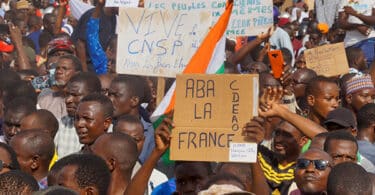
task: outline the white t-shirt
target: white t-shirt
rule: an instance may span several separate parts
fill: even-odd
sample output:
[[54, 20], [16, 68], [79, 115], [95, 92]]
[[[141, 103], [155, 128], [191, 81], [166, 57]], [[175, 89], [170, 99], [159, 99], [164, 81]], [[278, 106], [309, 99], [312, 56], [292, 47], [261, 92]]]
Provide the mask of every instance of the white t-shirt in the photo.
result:
[[[349, 0], [342, 0], [340, 6], [340, 12], [345, 11], [343, 10], [344, 6], [349, 6], [353, 7], [353, 9], [362, 14], [367, 16], [371, 16], [372, 14], [372, 9], [375, 8], [375, 0], [357, 0], [357, 3], [354, 3]], [[375, 37], [375, 33], [374, 28], [368, 37], [360, 33], [359, 31], [355, 30], [347, 31], [346, 36], [344, 40], [345, 46], [346, 47], [353, 45], [363, 40], [370, 38]], [[354, 16], [350, 15], [348, 19], [349, 24], [350, 23], [359, 24], [363, 24], [363, 22], [358, 18]]]

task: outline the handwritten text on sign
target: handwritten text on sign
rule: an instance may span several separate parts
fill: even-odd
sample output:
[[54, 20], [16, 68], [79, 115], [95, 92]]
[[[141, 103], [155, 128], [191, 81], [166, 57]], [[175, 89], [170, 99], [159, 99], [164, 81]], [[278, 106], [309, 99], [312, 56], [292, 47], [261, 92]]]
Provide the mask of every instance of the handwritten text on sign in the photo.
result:
[[210, 16], [208, 12], [187, 12], [145, 9], [135, 8], [121, 8], [118, 28], [119, 32], [118, 49], [120, 55], [117, 56], [117, 70], [119, 73], [130, 74], [154, 76], [173, 77], [184, 69], [191, 57], [199, 46], [201, 41], [208, 31], [210, 23]]
[[[273, 5], [272, 0], [235, 0], [233, 9], [229, 24], [228, 23], [227, 35], [244, 35], [248, 36], [252, 35], [256, 35], [262, 32], [266, 32], [269, 27], [273, 25]], [[188, 0], [190, 1], [182, 0], [145, 0], [145, 7], [150, 8], [160, 9], [181, 10], [186, 11], [199, 10], [203, 10], [210, 11], [212, 16], [212, 20], [213, 24], [216, 23], [222, 13], [224, 12], [226, 4], [226, 0]]]
[[307, 68], [314, 70], [318, 75], [323, 75], [328, 77], [335, 76], [348, 73], [349, 72], [349, 68], [346, 56], [344, 45], [343, 43], [338, 43], [336, 44], [332, 44], [320, 46], [312, 49], [306, 50], [304, 53]]
[[[252, 117], [257, 115], [258, 93], [258, 75], [212, 75], [189, 74], [185, 75], [177, 75], [176, 88], [176, 102], [175, 106], [174, 119], [176, 127], [172, 132], [171, 155], [172, 160], [212, 161], [219, 161], [226, 162], [231, 161], [241, 162], [241, 154], [241, 150], [232, 148], [232, 154], [230, 151], [231, 143], [243, 143], [244, 141], [241, 135], [241, 130], [244, 124], [249, 121]], [[249, 159], [247, 155], [243, 158]]]

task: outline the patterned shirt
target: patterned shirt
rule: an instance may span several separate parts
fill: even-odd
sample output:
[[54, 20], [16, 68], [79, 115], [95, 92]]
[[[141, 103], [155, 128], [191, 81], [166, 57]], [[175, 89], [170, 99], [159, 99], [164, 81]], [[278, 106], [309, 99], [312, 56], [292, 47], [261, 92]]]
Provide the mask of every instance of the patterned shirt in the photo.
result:
[[73, 118], [68, 116], [64, 116], [59, 122], [59, 129], [56, 135], [54, 140], [57, 151], [58, 157], [61, 158], [73, 153], [79, 152], [83, 145], [79, 143], [79, 139], [74, 126], [74, 120]]

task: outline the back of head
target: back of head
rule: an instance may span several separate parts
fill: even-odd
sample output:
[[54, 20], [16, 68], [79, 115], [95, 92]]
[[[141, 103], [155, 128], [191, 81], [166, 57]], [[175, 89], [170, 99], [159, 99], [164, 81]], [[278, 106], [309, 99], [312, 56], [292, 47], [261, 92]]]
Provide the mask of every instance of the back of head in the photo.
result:
[[30, 175], [18, 170], [14, 170], [10, 171], [0, 175], [0, 193], [3, 194], [29, 194], [32, 192], [39, 190], [39, 187], [37, 181]]
[[362, 52], [363, 51], [359, 48], [351, 47], [349, 47], [345, 49], [348, 63], [349, 63], [349, 67], [354, 67], [352, 66], [357, 64], [356, 63], [357, 60], [360, 56]]
[[96, 147], [100, 147], [107, 156], [116, 158], [117, 162], [119, 163], [119, 167], [121, 171], [124, 175], [131, 175], [133, 168], [136, 163], [138, 159], [138, 152], [136, 143], [133, 138], [126, 134], [118, 132], [111, 133], [105, 134], [99, 137], [92, 147], [94, 152]]
[[359, 165], [355, 163], [349, 162], [344, 162], [333, 167], [328, 177], [327, 191], [329, 195], [372, 195], [372, 184], [371, 179], [365, 169]]
[[338, 131], [333, 131], [329, 133], [324, 144], [324, 151], [328, 152], [330, 148], [330, 142], [333, 140], [340, 140], [354, 142], [357, 147], [356, 151], [357, 149], [358, 151], [358, 144], [356, 138], [351, 134], [348, 131], [344, 130], [336, 130]]
[[317, 73], [314, 70], [306, 68], [301, 68], [303, 69], [297, 69], [293, 74], [295, 75], [300, 74], [302, 78], [304, 83], [309, 83], [313, 78], [317, 77]]
[[280, 50], [282, 51], [282, 54], [284, 61], [287, 65], [291, 65], [293, 57], [293, 56], [289, 49], [285, 48], [281, 48]]
[[21, 131], [13, 137], [11, 141], [11, 145], [14, 140], [24, 140], [23, 144], [21, 149], [26, 150], [31, 152], [30, 156], [34, 156], [36, 155], [40, 157], [41, 161], [41, 166], [43, 166], [43, 168], [48, 168], [50, 162], [54, 154], [55, 150], [55, 148], [53, 140], [49, 134], [42, 130], [38, 129], [33, 130]]
[[94, 93], [86, 96], [80, 101], [81, 103], [86, 102], [91, 102], [91, 101], [99, 103], [101, 107], [103, 113], [105, 117], [111, 117], [113, 116], [113, 112], [114, 110], [113, 105], [110, 99], [106, 96], [102, 94], [98, 93]]
[[80, 83], [84, 83], [89, 93], [100, 93], [101, 91], [101, 84], [99, 79], [96, 74], [89, 72], [81, 72], [72, 76], [68, 83], [72, 83], [76, 82]]
[[0, 83], [3, 84], [3, 83], [5, 84], [11, 81], [14, 81], [21, 80], [21, 79], [17, 72], [14, 71], [10, 69], [1, 69], [0, 72]]
[[76, 192], [68, 188], [61, 186], [53, 186], [41, 191], [39, 191], [32, 194], [34, 195], [79, 195]]
[[231, 173], [220, 173], [210, 177], [210, 178], [202, 188], [204, 190], [209, 189], [212, 185], [216, 184], [220, 185], [225, 184], [234, 185], [243, 190], [247, 189], [246, 188], [244, 183], [235, 175]]
[[320, 76], [318, 76], [314, 78], [307, 84], [306, 89], [306, 96], [311, 95], [315, 96], [319, 92], [322, 90], [319, 86], [320, 83], [329, 83], [337, 85], [336, 81], [334, 79], [319, 75]]
[[17, 156], [14, 150], [7, 144], [0, 142], [0, 148], [3, 148], [8, 154], [10, 156], [11, 162], [9, 165], [10, 169], [13, 170], [19, 170], [20, 168], [17, 158]]
[[14, 99], [7, 104], [5, 104], [5, 113], [9, 112], [8, 111], [18, 112], [22, 112], [26, 115], [25, 116], [30, 114], [36, 111], [36, 105], [32, 101], [27, 98], [23, 97], [19, 97]]
[[357, 113], [357, 117], [358, 131], [360, 131], [375, 125], [375, 105], [374, 103], [370, 103], [363, 106]]
[[[34, 118], [30, 120], [34, 120], [29, 124], [27, 125], [31, 125], [25, 128], [29, 129], [40, 129], [45, 130], [50, 134], [52, 138], [54, 138], [59, 128], [59, 124], [57, 119], [56, 118], [50, 111], [44, 109], [40, 109], [25, 117], [23, 120], [25, 120], [30, 117]], [[21, 124], [21, 128], [22, 128], [23, 124], [24, 124], [22, 120]]]
[[76, 170], [74, 174], [76, 182], [80, 188], [95, 187], [98, 191], [100, 195], [106, 195], [110, 181], [110, 172], [104, 160], [97, 156], [92, 154], [73, 154], [63, 158], [56, 162], [52, 169], [54, 169], [57, 167], [62, 169], [67, 166], [75, 166]]
[[15, 99], [15, 98], [22, 97], [29, 99], [31, 101], [36, 105], [37, 101], [37, 96], [36, 92], [34, 88], [30, 83], [30, 82], [19, 80], [17, 81], [15, 81], [9, 82], [7, 86], [5, 86], [4, 91], [4, 95], [3, 99], [5, 105], [6, 104], [11, 101]]

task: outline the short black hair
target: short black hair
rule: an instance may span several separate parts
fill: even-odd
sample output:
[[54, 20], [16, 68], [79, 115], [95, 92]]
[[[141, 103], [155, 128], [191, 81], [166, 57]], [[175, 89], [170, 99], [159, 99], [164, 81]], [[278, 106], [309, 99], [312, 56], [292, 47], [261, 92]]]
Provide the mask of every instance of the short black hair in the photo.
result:
[[74, 82], [80, 83], [84, 83], [89, 93], [100, 93], [101, 91], [101, 85], [100, 81], [98, 77], [95, 73], [89, 72], [79, 72], [71, 77], [68, 83], [76, 83]]
[[325, 141], [324, 146], [324, 151], [327, 152], [328, 152], [330, 146], [330, 142], [333, 140], [342, 140], [354, 142], [357, 148], [357, 152], [358, 150], [358, 144], [356, 138], [346, 130], [339, 130], [330, 132], [329, 133]]
[[134, 167], [138, 159], [138, 155], [140, 151], [138, 151], [136, 142], [135, 141], [131, 136], [124, 133], [118, 132], [115, 132], [111, 133], [107, 133], [100, 136], [109, 137], [109, 141], [105, 144], [98, 147], [103, 147], [103, 148], [108, 155], [116, 157], [121, 172], [126, 179], [127, 175], [127, 174], [131, 174]]
[[75, 55], [69, 54], [68, 55], [64, 55], [59, 57], [59, 60], [64, 59], [68, 59], [72, 61], [75, 71], [79, 72], [82, 71], [82, 64], [80, 60]]
[[209, 179], [206, 183], [202, 188], [202, 190], [205, 190], [211, 187], [213, 185], [218, 183], [216, 182], [225, 181], [230, 181], [235, 182], [241, 185], [241, 187], [239, 186], [242, 190], [244, 190], [246, 189], [245, 185], [236, 175], [229, 173], [220, 173], [218, 174], [213, 176], [209, 178]]
[[349, 65], [351, 68], [356, 62], [356, 61], [359, 57], [362, 51], [361, 48], [349, 47], [345, 49], [346, 54]]
[[94, 93], [86, 96], [80, 101], [81, 103], [85, 102], [89, 102], [91, 101], [96, 102], [100, 104], [104, 115], [106, 117], [113, 117], [114, 108], [113, 107], [112, 101], [106, 96], [102, 94], [98, 93]]
[[48, 133], [39, 129], [33, 129], [31, 130], [21, 131], [14, 136], [13, 135], [12, 140], [17, 138], [22, 139], [26, 139], [27, 141], [23, 148], [32, 151], [33, 155], [37, 155], [40, 156], [42, 164], [44, 167], [48, 167], [53, 157], [55, 151], [55, 147], [53, 139]]
[[139, 102], [141, 103], [144, 99], [145, 95], [145, 81], [140, 76], [130, 75], [118, 75], [117, 77], [113, 79], [112, 83], [120, 83], [125, 84], [130, 97], [135, 96], [139, 98]]
[[4, 99], [3, 100], [5, 105], [16, 98], [20, 97], [24, 97], [28, 99], [33, 102], [34, 105], [36, 105], [37, 101], [37, 94], [34, 87], [32, 86], [30, 82], [21, 80], [15, 80], [17, 81], [12, 81], [8, 83], [5, 87], [3, 91], [3, 97]]
[[210, 163], [211, 162], [205, 162], [195, 161], [197, 162], [189, 161], [176, 161], [175, 164], [175, 171], [177, 167], [185, 164], [199, 164], [203, 166], [207, 171], [208, 175], [212, 175], [213, 173], [212, 167]]
[[14, 81], [21, 80], [21, 78], [17, 72], [13, 70], [9, 69], [1, 69], [0, 72], [0, 83], [3, 84], [3, 83], [6, 84], [11, 81]]
[[32, 194], [34, 195], [78, 195], [77, 192], [74, 191], [68, 188], [61, 186], [52, 186], [42, 191], [39, 191], [35, 193]]
[[344, 194], [359, 194], [364, 195], [368, 194], [368, 195], [372, 194], [372, 184], [371, 179], [369, 175], [364, 168], [357, 164], [352, 162], [343, 162], [333, 167], [328, 177], [327, 190], [328, 194], [333, 195], [346, 193]]
[[142, 126], [143, 127], [142, 121], [137, 117], [133, 115], [127, 114], [126, 115], [122, 115], [116, 119], [115, 123], [113, 127], [113, 131], [116, 132], [118, 131], [118, 123], [121, 122], [126, 122], [134, 124], [138, 124]]
[[75, 179], [80, 188], [90, 187], [88, 186], [96, 187], [98, 190], [100, 195], [106, 195], [109, 185], [111, 176], [108, 168], [105, 161], [99, 157], [95, 155], [91, 154], [72, 154], [67, 156], [56, 162], [52, 169], [56, 167], [62, 168], [66, 166], [76, 166], [77, 168], [75, 174]]
[[307, 85], [305, 90], [306, 94], [306, 98], [309, 95], [317, 95], [318, 92], [322, 90], [317, 86], [321, 83], [327, 83], [334, 84], [338, 86], [338, 85], [335, 79], [327, 77], [320, 75], [311, 80]]
[[47, 130], [50, 134], [52, 138], [54, 138], [59, 128], [59, 124], [57, 119], [56, 118], [53, 114], [53, 113], [48, 110], [44, 109], [40, 109], [30, 114], [35, 116], [37, 121], [38, 121], [39, 127], [37, 127], [43, 130]]
[[7, 113], [8, 111], [19, 112], [23, 112], [27, 115], [28, 115], [36, 111], [36, 105], [30, 99], [23, 97], [18, 97], [14, 99], [7, 104], [3, 105], [5, 106], [4, 113]]
[[39, 190], [39, 186], [37, 182], [34, 178], [34, 177], [19, 170], [11, 170], [11, 171], [4, 173], [0, 175], [0, 193], [3, 194], [19, 194], [27, 192], [32, 192], [37, 191]]
[[11, 163], [9, 165], [11, 170], [19, 170], [20, 168], [20, 166], [17, 159], [17, 156], [14, 150], [7, 144], [0, 142], [0, 148], [2, 148], [9, 154], [11, 161]]
[[289, 65], [293, 64], [292, 63], [293, 55], [289, 49], [285, 48], [281, 48], [280, 50], [281, 50], [284, 62]]
[[357, 117], [358, 131], [360, 131], [371, 126], [375, 124], [375, 105], [374, 103], [370, 103], [365, 105], [357, 112]]

